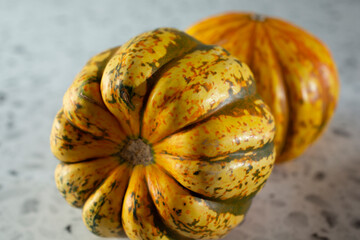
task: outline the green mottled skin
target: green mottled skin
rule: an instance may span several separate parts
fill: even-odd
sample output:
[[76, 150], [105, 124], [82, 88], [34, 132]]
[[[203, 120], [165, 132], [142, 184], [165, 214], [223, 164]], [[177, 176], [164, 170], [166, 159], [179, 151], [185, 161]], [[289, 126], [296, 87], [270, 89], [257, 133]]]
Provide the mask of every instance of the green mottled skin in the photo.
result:
[[96, 235], [108, 237], [118, 237], [125, 234], [131, 239], [167, 240], [216, 239], [222, 237], [242, 222], [253, 198], [264, 185], [272, 170], [275, 157], [273, 143], [275, 127], [273, 118], [268, 108], [256, 93], [255, 81], [249, 68], [220, 47], [204, 45], [188, 35], [177, 30], [164, 28], [141, 34], [121, 46], [108, 50], [93, 57], [76, 77], [63, 99], [63, 105], [54, 122], [51, 137], [51, 148], [57, 158], [62, 161], [55, 170], [56, 185], [63, 196], [72, 206], [82, 207], [82, 217], [87, 228]]

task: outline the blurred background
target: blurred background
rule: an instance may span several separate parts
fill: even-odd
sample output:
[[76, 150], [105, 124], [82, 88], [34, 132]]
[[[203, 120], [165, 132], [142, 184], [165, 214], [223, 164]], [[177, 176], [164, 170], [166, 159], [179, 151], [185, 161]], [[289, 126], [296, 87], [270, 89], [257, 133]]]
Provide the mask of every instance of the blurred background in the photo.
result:
[[360, 0], [308, 0], [298, 1], [278, 0], [274, 1], [216, 0], [189, 0], [175, 1], [157, 0], [105, 1], [0, 0], [0, 198], [0, 239], [25, 240], [59, 239], [63, 240], [82, 239], [100, 239], [89, 232], [82, 223], [81, 210], [69, 207], [56, 189], [53, 174], [57, 161], [50, 151], [49, 136], [53, 119], [62, 104], [63, 95], [77, 73], [91, 56], [108, 48], [122, 44], [137, 34], [160, 27], [173, 27], [184, 30], [192, 24], [208, 16], [229, 11], [250, 11], [283, 18], [309, 31], [328, 45], [337, 64], [341, 81], [340, 101], [336, 112], [326, 133], [300, 157], [292, 162], [276, 166], [264, 189], [256, 196], [243, 224], [231, 232], [225, 239], [258, 240], [320, 239], [324, 240], [343, 239], [360, 239], [360, 98], [358, 93], [360, 89], [360, 16]]

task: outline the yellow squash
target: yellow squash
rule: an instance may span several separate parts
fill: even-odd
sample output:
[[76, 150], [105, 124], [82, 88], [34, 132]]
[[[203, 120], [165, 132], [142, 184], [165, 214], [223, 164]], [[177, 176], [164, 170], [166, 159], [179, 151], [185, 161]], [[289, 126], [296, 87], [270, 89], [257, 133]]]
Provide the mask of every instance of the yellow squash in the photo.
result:
[[339, 84], [336, 67], [327, 48], [320, 41], [310, 34], [299, 28], [282, 20], [250, 13], [243, 13], [228, 13], [206, 19], [190, 27], [186, 32], [205, 43], [221, 45], [241, 61], [249, 65], [254, 74], [257, 86], [257, 91], [271, 109], [276, 123], [276, 129], [275, 143], [277, 155], [276, 163], [293, 159], [303, 153], [307, 147], [319, 137], [325, 128], [333, 113], [338, 100]]
[[97, 235], [109, 237], [121, 236], [125, 233], [131, 239], [215, 239], [223, 236], [242, 221], [254, 195], [260, 190], [271, 172], [275, 157], [273, 140], [275, 132], [274, 121], [269, 109], [255, 92], [255, 83], [249, 68], [233, 57], [221, 47], [204, 45], [188, 35], [177, 30], [164, 28], [144, 33], [132, 39], [120, 47], [111, 49], [93, 57], [77, 76], [64, 96], [63, 105], [54, 122], [51, 135], [51, 150], [61, 162], [55, 170], [56, 185], [66, 200], [73, 206], [83, 208], [83, 220], [88, 229]]

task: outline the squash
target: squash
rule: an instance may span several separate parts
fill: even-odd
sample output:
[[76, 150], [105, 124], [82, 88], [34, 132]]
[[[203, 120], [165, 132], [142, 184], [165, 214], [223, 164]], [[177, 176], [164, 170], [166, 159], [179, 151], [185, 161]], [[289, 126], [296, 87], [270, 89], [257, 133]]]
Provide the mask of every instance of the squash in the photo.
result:
[[93, 57], [80, 72], [64, 96], [63, 104], [54, 121], [50, 139], [52, 152], [61, 161], [55, 169], [55, 178], [57, 187], [67, 202], [73, 206], [82, 208], [83, 221], [89, 230], [98, 235], [108, 237], [122, 236], [125, 232], [130, 239], [215, 239], [224, 235], [242, 221], [254, 195], [262, 188], [272, 169], [275, 158], [274, 144], [275, 124], [270, 110], [256, 93], [255, 81], [248, 67], [236, 59], [221, 47], [204, 45], [183, 32], [173, 29], [163, 28], [141, 34], [121, 46], [108, 50]]
[[251, 13], [233, 12], [211, 17], [191, 26], [186, 32], [205, 43], [221, 45], [241, 61], [246, 62], [254, 73], [257, 86], [257, 91], [271, 109], [276, 123], [275, 146], [277, 154], [276, 163], [287, 161], [295, 158], [303, 153], [309, 145], [313, 143], [323, 132], [332, 116], [338, 100], [339, 84], [337, 70], [329, 51], [318, 39], [298, 27], [279, 19]]

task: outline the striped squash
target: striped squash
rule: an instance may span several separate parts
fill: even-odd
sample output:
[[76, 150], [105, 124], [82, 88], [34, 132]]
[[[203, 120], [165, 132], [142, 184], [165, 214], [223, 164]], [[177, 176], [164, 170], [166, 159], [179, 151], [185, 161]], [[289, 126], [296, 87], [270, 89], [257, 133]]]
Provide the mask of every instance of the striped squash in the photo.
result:
[[242, 221], [254, 195], [260, 190], [271, 172], [275, 158], [273, 139], [275, 134], [274, 121], [269, 109], [255, 92], [255, 83], [249, 68], [230, 55], [221, 47], [204, 45], [188, 35], [175, 29], [163, 28], [141, 34], [122, 45], [94, 56], [79, 73], [65, 95], [62, 108], [56, 116], [51, 133], [51, 150], [60, 161], [55, 171], [55, 178], [57, 187], [67, 202], [76, 207], [81, 207], [83, 220], [88, 229], [97, 235], [111, 237], [126, 235], [131, 239], [218, 239]]
[[190, 27], [186, 32], [205, 43], [221, 45], [241, 61], [249, 65], [255, 76], [257, 91], [271, 109], [275, 119], [276, 125], [275, 145], [277, 154], [276, 162], [284, 162], [295, 158], [303, 153], [309, 145], [315, 141], [324, 130], [333, 114], [338, 100], [339, 84], [336, 67], [328, 50], [318, 39], [298, 27], [279, 19], [248, 13], [234, 12], [236, 13], [227, 13], [206, 19]]

